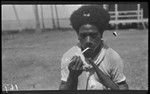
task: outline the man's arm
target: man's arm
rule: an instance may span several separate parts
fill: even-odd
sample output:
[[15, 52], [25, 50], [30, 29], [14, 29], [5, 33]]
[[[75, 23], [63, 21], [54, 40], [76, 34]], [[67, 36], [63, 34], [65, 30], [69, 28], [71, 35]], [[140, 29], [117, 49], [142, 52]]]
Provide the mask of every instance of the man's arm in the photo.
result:
[[69, 74], [66, 83], [65, 81], [61, 81], [61, 83], [59, 89], [60, 90], [77, 90], [78, 78], [79, 74], [80, 76], [83, 70], [82, 65], [83, 67], [83, 62], [82, 62], [80, 57], [78, 56], [74, 56], [71, 61], [71, 62], [68, 67], [69, 71]]
[[73, 77], [73, 75], [69, 74], [69, 76], [66, 82], [65, 81], [61, 81], [61, 83], [59, 89], [60, 90], [77, 90], [78, 77]]
[[115, 51], [111, 49], [112, 50], [110, 50], [112, 54], [108, 56], [110, 57], [109, 60], [111, 66], [108, 68], [112, 70], [111, 71], [110, 74], [111, 72], [110, 76], [111, 74], [111, 78], [116, 84], [117, 82], [117, 84], [119, 88], [119, 90], [128, 90], [129, 88], [127, 83], [126, 82], [126, 78], [123, 71], [124, 71], [124, 64], [122, 59], [119, 54]]

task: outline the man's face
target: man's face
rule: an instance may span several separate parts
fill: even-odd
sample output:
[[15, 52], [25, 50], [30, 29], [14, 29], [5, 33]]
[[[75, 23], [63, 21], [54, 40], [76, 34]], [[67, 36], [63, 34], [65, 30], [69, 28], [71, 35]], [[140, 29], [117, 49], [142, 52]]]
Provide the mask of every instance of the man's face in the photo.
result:
[[86, 25], [84, 25], [80, 27], [78, 35], [79, 40], [83, 49], [86, 49], [88, 46], [91, 50], [92, 51], [94, 52], [95, 49], [100, 45], [101, 45], [102, 40], [101, 42], [101, 40], [102, 36], [99, 32], [96, 26], [88, 24]]

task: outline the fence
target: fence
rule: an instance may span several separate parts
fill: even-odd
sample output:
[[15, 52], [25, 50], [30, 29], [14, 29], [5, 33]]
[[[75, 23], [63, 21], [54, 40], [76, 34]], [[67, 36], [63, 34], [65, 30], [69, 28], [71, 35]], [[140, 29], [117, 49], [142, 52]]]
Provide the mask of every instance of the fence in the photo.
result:
[[114, 19], [110, 21], [110, 24], [114, 25], [115, 24], [116, 25], [116, 29], [118, 29], [118, 24], [122, 24], [133, 23], [138, 23], [136, 24], [142, 23], [144, 29], [146, 29], [145, 24], [146, 23], [148, 23], [148, 18], [145, 18], [144, 20], [143, 15], [143, 9], [140, 9], [140, 4], [137, 4], [137, 10], [123, 11], [118, 11], [118, 6], [119, 5], [115, 4], [115, 11], [109, 11], [110, 15], [111, 15], [111, 19]]

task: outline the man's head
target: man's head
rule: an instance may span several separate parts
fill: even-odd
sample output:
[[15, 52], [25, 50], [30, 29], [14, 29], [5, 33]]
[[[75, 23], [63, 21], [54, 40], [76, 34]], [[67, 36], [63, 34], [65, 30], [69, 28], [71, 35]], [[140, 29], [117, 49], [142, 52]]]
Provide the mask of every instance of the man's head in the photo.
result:
[[94, 52], [96, 48], [102, 44], [102, 43], [101, 39], [104, 31], [107, 27], [109, 24], [110, 17], [108, 12], [103, 9], [102, 6], [98, 5], [89, 5], [87, 6], [83, 6], [78, 9], [79, 10], [74, 11], [70, 18], [71, 24], [72, 26], [75, 30], [78, 36], [78, 38], [80, 42], [82, 49], [86, 49], [84, 48], [89, 47], [91, 50], [88, 51]]

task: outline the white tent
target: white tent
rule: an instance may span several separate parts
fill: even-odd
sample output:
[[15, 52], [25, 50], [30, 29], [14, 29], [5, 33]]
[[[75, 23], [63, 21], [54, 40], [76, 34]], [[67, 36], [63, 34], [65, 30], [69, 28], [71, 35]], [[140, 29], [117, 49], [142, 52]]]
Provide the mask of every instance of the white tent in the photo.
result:
[[[13, 5], [2, 5], [2, 30], [16, 30], [20, 28], [22, 29], [26, 29], [35, 28], [36, 24], [35, 26], [35, 17], [33, 7], [35, 5], [14, 5], [16, 9], [17, 14], [20, 21], [20, 23], [19, 23], [14, 10], [13, 7]], [[70, 27], [70, 25], [69, 18], [72, 12], [80, 6], [82, 5], [56, 5], [57, 7], [58, 14], [60, 25], [60, 27]], [[38, 10], [40, 22], [40, 24], [42, 20], [41, 19], [42, 15], [41, 17], [41, 6], [42, 6], [43, 10], [43, 12], [44, 24], [46, 28], [52, 28], [52, 22], [51, 9], [50, 9], [52, 5], [44, 5], [38, 5]], [[56, 20], [56, 13], [55, 13], [54, 13], [54, 17]], [[56, 11], [54, 9], [54, 12]], [[42, 25], [41, 26], [42, 28]]]

